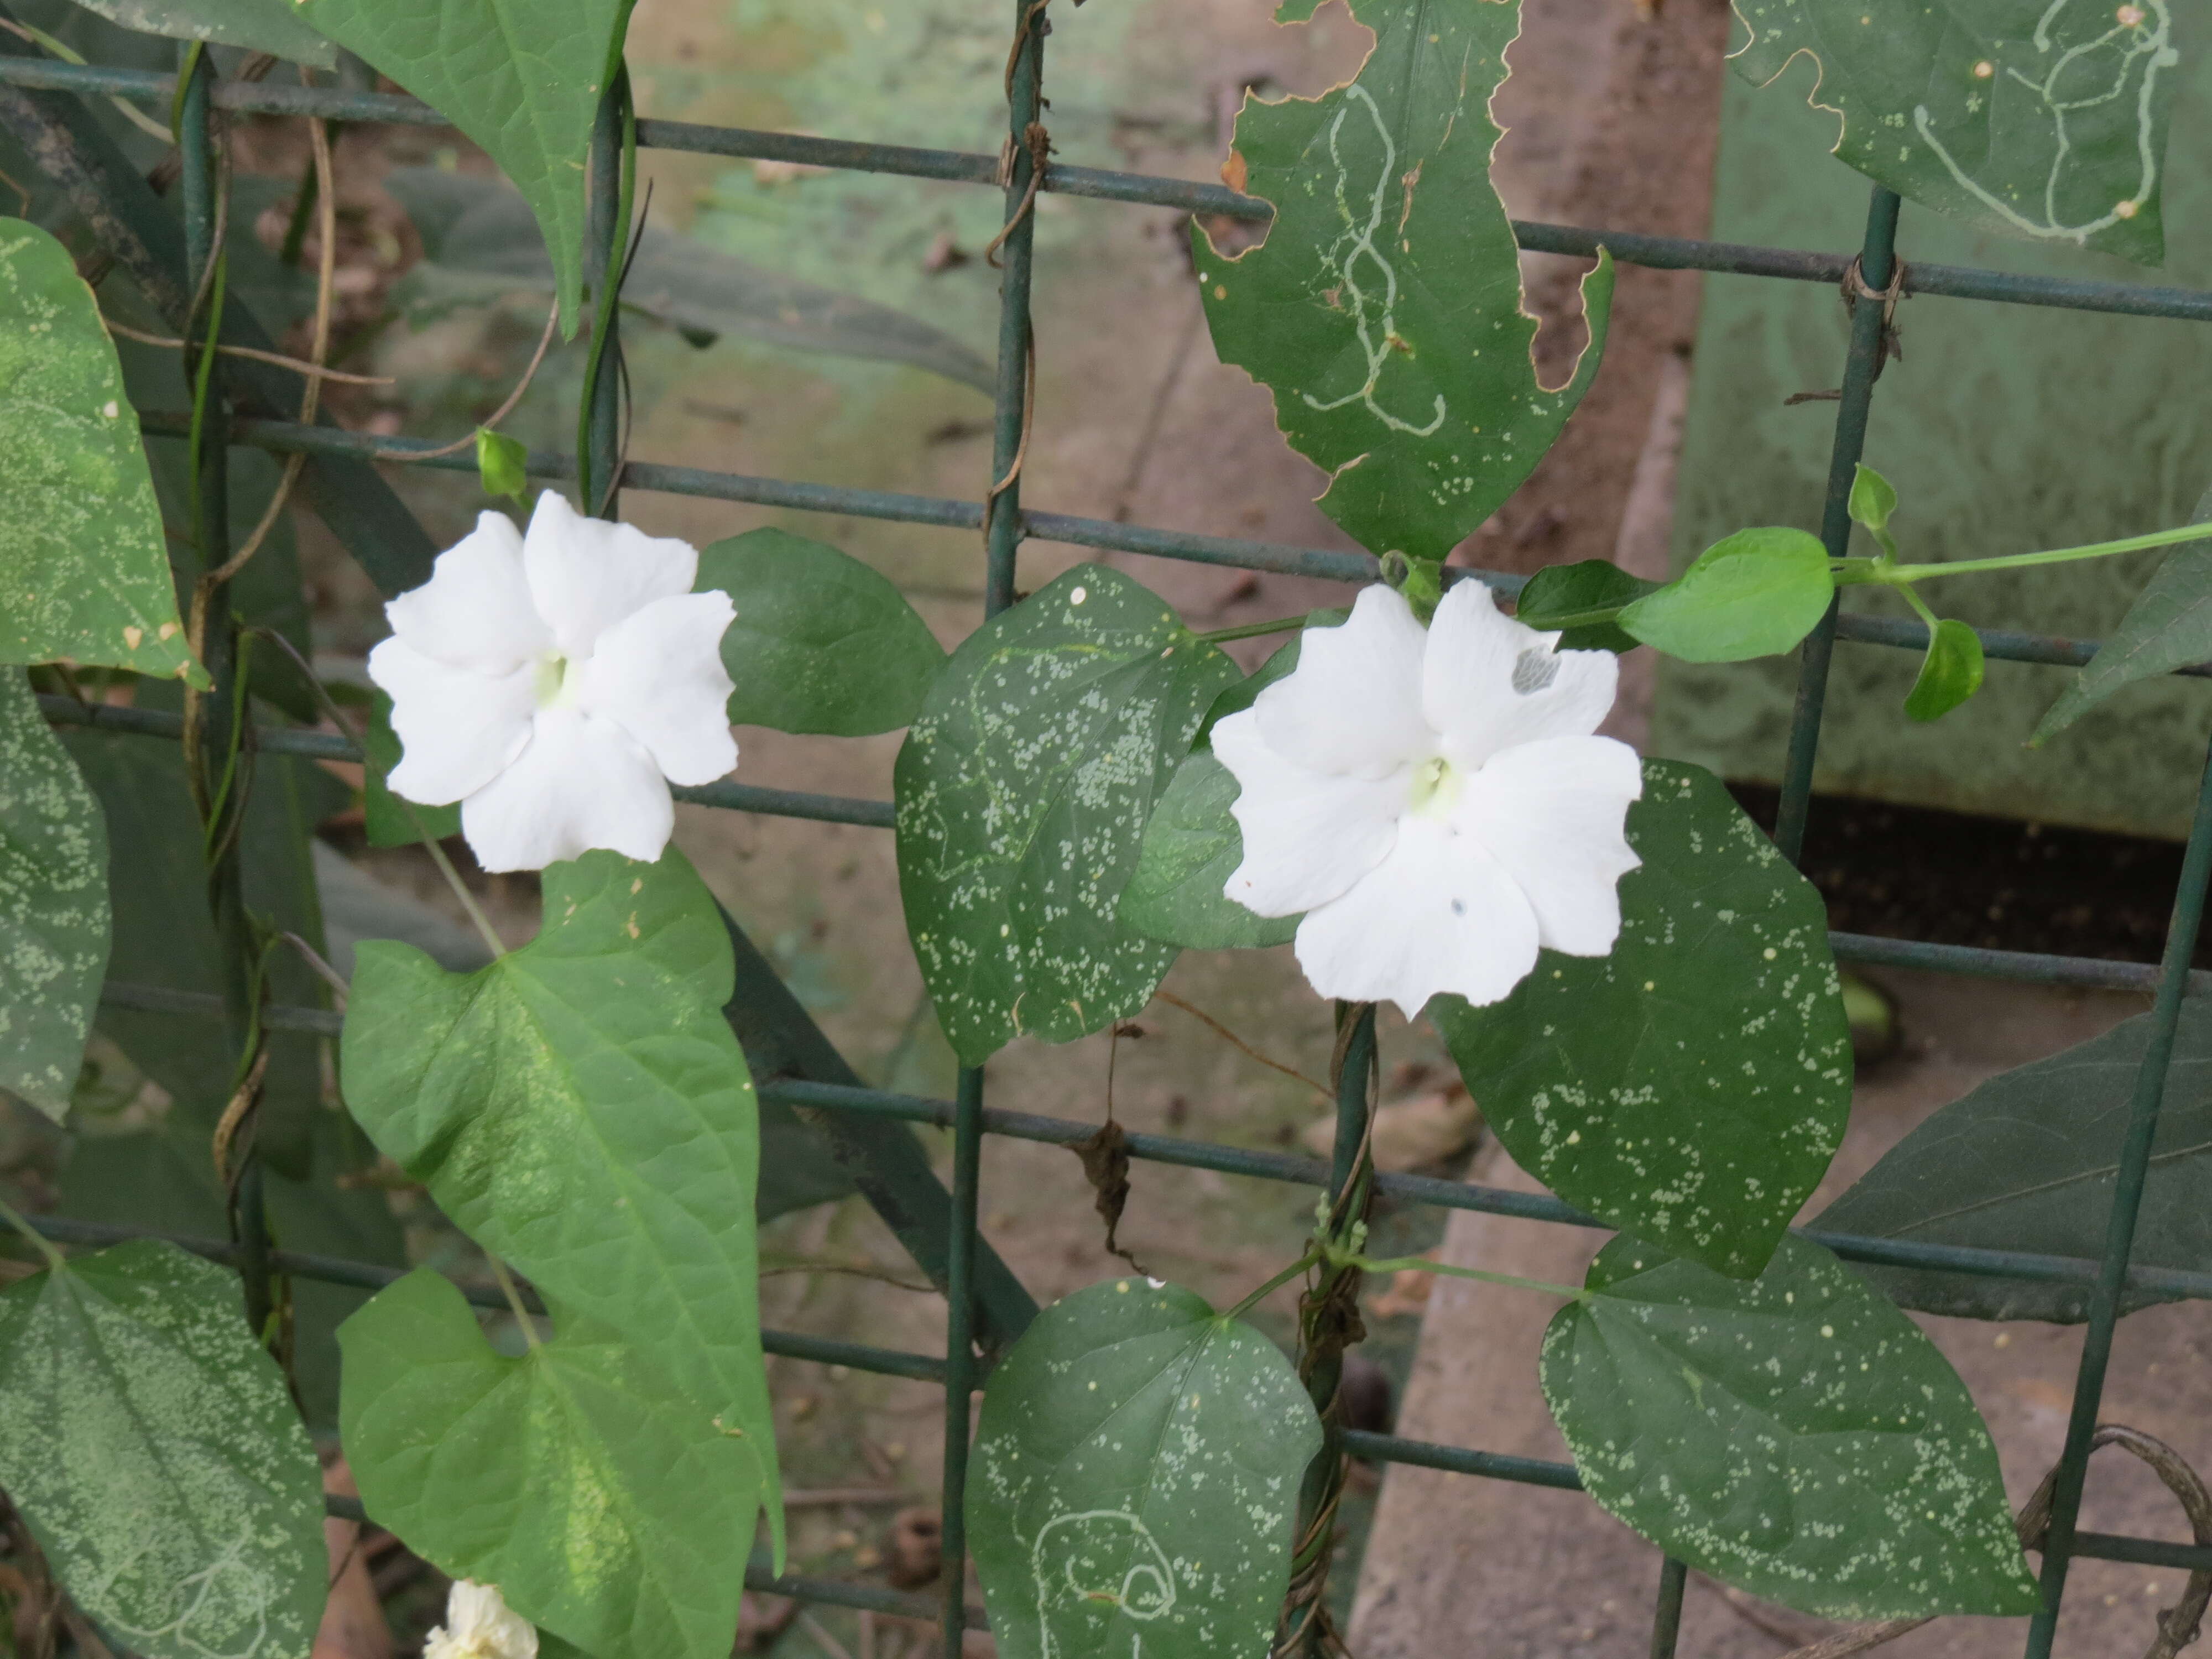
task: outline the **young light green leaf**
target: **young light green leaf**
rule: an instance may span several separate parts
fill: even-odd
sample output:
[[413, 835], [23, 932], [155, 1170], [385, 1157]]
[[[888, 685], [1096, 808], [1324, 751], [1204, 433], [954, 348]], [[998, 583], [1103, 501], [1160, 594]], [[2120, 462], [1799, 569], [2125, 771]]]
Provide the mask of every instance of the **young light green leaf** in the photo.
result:
[[1241, 831], [1230, 810], [1239, 792], [1235, 776], [1206, 748], [1190, 753], [1177, 769], [1146, 826], [1139, 858], [1115, 912], [1123, 930], [1184, 948], [1215, 950], [1274, 945], [1291, 940], [1301, 917], [1262, 918], [1224, 896], [1224, 884], [1243, 860]]
[[1620, 629], [1670, 656], [1691, 662], [1732, 661], [1778, 653], [1793, 648], [1819, 623], [1834, 595], [1826, 550], [1819, 539], [1798, 529], [1770, 527], [1742, 530], [1709, 548], [1676, 580], [1627, 605], [1617, 618]]
[[35, 1535], [62, 1584], [102, 1629], [147, 1659], [307, 1659], [327, 1595], [320, 1468], [276, 1367], [243, 1322], [236, 1274], [163, 1243], [140, 1239], [40, 1273], [0, 1292], [0, 1483]]
[[59, 1123], [68, 1112], [109, 954], [111, 934], [106, 827], [97, 799], [45, 720], [22, 670], [0, 667], [0, 1089], [14, 1093]]
[[481, 487], [486, 495], [510, 497], [520, 505], [526, 501], [529, 487], [527, 447], [520, 441], [484, 427], [477, 432], [477, 451]]
[[1978, 636], [1968, 624], [1954, 620], [1941, 620], [1934, 627], [1922, 666], [1904, 705], [1909, 719], [1920, 722], [1932, 722], [1966, 702], [1980, 689], [1984, 675], [1984, 655]]
[[968, 1526], [994, 1632], [1006, 1659], [1125, 1659], [1133, 1650], [1149, 1659], [1255, 1659], [1267, 1653], [1289, 1575], [1291, 1526], [1304, 1470], [1321, 1445], [1321, 1427], [1308, 1396], [1279, 1349], [1247, 1325], [1222, 1317], [1188, 1291], [1137, 1278], [1091, 1285], [1043, 1310], [986, 1386], [968, 1492]]
[[1797, 82], [1810, 101], [1838, 117], [1835, 155], [1865, 174], [1920, 204], [1991, 230], [2054, 246], [2087, 246], [2154, 265], [2165, 258], [2160, 186], [2179, 52], [2176, 48], [2172, 0], [1986, 7], [1909, 0], [1737, 0], [1735, 10], [1750, 33], [1733, 58], [1744, 77], [1761, 86], [1781, 77], [1799, 54], [1812, 58], [1815, 71]]
[[1971, 1396], [1945, 1358], [1907, 1317], [1819, 1246], [1791, 1237], [1755, 1283], [1728, 1279], [1623, 1236], [1600, 1253], [1587, 1278], [1588, 1296], [1560, 1310], [1546, 1334], [1540, 1364], [1541, 1387], [1590, 1495], [1610, 1513], [1691, 1566], [1759, 1596], [1827, 1618], [1857, 1620], [2033, 1613], [2039, 1595], [2018, 1545], [1995, 1449]]
[[[1559, 627], [1554, 620], [1595, 611], [1624, 607], [1657, 590], [1662, 585], [1633, 575], [1605, 560], [1589, 560], [1571, 564], [1548, 567], [1535, 573], [1520, 592], [1515, 616], [1526, 625], [1547, 632]], [[1614, 623], [1602, 622], [1559, 628], [1559, 649], [1604, 649], [1623, 653], [1642, 643]]]
[[328, 70], [337, 68], [337, 52], [331, 43], [301, 20], [294, 0], [77, 0], [77, 3], [124, 27], [179, 40], [201, 41], [267, 53], [291, 61]]
[[1866, 527], [1877, 539], [1887, 555], [1893, 559], [1898, 556], [1898, 546], [1888, 529], [1889, 520], [1899, 503], [1895, 489], [1882, 474], [1860, 462], [1856, 466], [1848, 505], [1850, 519]]
[[345, 1368], [342, 1437], [368, 1513], [451, 1576], [496, 1583], [515, 1611], [599, 1659], [728, 1659], [757, 1503], [757, 1468], [744, 1437], [682, 1404], [683, 1395], [628, 1342], [564, 1317], [558, 1335], [510, 1358], [493, 1351], [459, 1291], [437, 1273], [421, 1269], [380, 1294], [340, 1329]]
[[898, 729], [914, 722], [928, 687], [945, 664], [946, 654], [927, 624], [895, 586], [871, 567], [826, 544], [775, 528], [762, 528], [702, 549], [695, 591], [728, 592], [737, 614], [722, 641], [723, 664], [736, 688], [729, 701], [730, 720], [791, 732], [858, 737]]
[[1840, 1145], [1849, 1113], [1852, 1073], [1849, 1030], [1819, 893], [1790, 866], [1710, 773], [1680, 763], [1645, 761], [1644, 797], [1628, 811], [1627, 837], [1644, 863], [1621, 879], [1622, 931], [1609, 957], [1589, 959], [1543, 951], [1533, 973], [1501, 1004], [1474, 1008], [1457, 997], [1437, 998], [1430, 1011], [1486, 1120], [1516, 1161], [1573, 1205], [1728, 1275], [1755, 1277]]
[[[1354, 17], [1376, 32], [1376, 45], [1356, 80], [1316, 100], [1246, 100], [1237, 124], [1231, 171], [1277, 210], [1265, 243], [1232, 259], [1193, 231], [1201, 295], [1218, 352], [1273, 390], [1278, 422], [1292, 446], [1332, 476], [1321, 507], [1370, 550], [1439, 562], [1511, 495], [1547, 451], [1594, 378], [1604, 347], [1613, 281], [1607, 255], [1583, 285], [1591, 338], [1570, 382], [1553, 391], [1540, 386], [1529, 353], [1537, 323], [1523, 308], [1517, 244], [1488, 173], [1498, 132], [1487, 111], [1521, 22], [1518, 2], [1444, 8], [1420, 0], [1353, 0]], [[1278, 13], [1285, 23], [1310, 18], [1312, 0], [1291, 0]]]
[[391, 723], [392, 700], [380, 690], [374, 694], [369, 720], [362, 732], [364, 818], [367, 839], [374, 847], [415, 846], [427, 833], [432, 839], [443, 840], [460, 834], [460, 809], [458, 804], [436, 807], [403, 801], [390, 790], [386, 779], [403, 757], [403, 747]]
[[299, 12], [313, 27], [435, 108], [487, 152], [523, 194], [553, 254], [554, 284], [568, 336], [574, 337], [580, 316], [586, 224], [586, 188], [591, 134], [601, 98], [618, 64], [632, 0], [294, 0]]
[[1060, 1042], [1097, 1030], [1145, 1006], [1174, 959], [1175, 948], [1117, 931], [1115, 908], [1138, 861], [1144, 829], [1210, 706], [1238, 677], [1231, 659], [1190, 633], [1157, 595], [1116, 571], [1083, 564], [972, 634], [933, 684], [896, 764], [898, 860], [907, 922], [925, 981], [951, 1047], [974, 1066], [1021, 1034]]
[[[580, 1321], [630, 1344], [681, 1391], [670, 1406], [738, 1431], [754, 1460], [744, 1491], [780, 1522], [775, 1456], [759, 1338], [754, 1201], [758, 1148], [757, 1100], [742, 1053], [721, 1011], [733, 988], [732, 950], [710, 892], [678, 850], [647, 866], [603, 851], [550, 866], [544, 877], [544, 926], [537, 939], [472, 975], [450, 974], [417, 950], [391, 941], [360, 945], [341, 1051], [346, 1102], [379, 1148], [426, 1186], [442, 1210], [486, 1249], [514, 1264], [537, 1285], [564, 1332]], [[726, 1543], [741, 1556], [750, 1526]]]
[[[2180, 545], [2172, 552], [2130, 606], [2124, 618], [2039, 724], [2029, 742], [2038, 747], [2128, 684], [2212, 659], [2212, 540]], [[2212, 490], [2206, 491], [2191, 516], [2191, 523], [2212, 524]]]
[[[2126, 1127], [2152, 1022], [2148, 1013], [2130, 1019], [2089, 1042], [1995, 1077], [1936, 1113], [1893, 1148], [1816, 1220], [1822, 1231], [2095, 1260], [2101, 1255]], [[2141, 1266], [2212, 1273], [2212, 1003], [2185, 1000], [2131, 1260]], [[1865, 1266], [1857, 1268], [1901, 1305], [1927, 1312], [1999, 1320], [2029, 1318], [2074, 1324], [2086, 1318], [2089, 1286], [2080, 1283], [2035, 1283], [1924, 1269]], [[2158, 1298], [2132, 1291], [2124, 1306], [2138, 1309]]]
[[163, 533], [135, 413], [125, 391], [121, 369], [91, 293], [61, 244], [42, 228], [0, 217], [0, 664], [36, 664], [59, 660], [125, 668], [154, 677], [192, 677], [207, 684], [184, 639]]

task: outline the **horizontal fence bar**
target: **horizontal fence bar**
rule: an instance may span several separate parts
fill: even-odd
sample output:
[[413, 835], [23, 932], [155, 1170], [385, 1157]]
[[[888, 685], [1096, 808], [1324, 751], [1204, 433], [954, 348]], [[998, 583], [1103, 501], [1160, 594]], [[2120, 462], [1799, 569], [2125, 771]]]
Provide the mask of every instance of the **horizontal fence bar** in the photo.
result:
[[[1831, 933], [1830, 944], [1838, 960], [1856, 964], [1930, 970], [1962, 975], [2095, 989], [2155, 993], [2162, 971], [2159, 965], [1900, 939], [1847, 933]], [[2212, 970], [2191, 969], [2189, 994], [2212, 995]]]
[[[997, 187], [1000, 163], [994, 155], [646, 118], [638, 121], [639, 143], [649, 148]], [[1513, 221], [1516, 240], [1527, 251], [1589, 258], [1602, 246], [1621, 263], [1654, 268], [1839, 284], [1852, 262], [1849, 254], [1784, 249]], [[2195, 320], [2212, 320], [2212, 293], [2169, 287], [2031, 276], [1972, 267], [1918, 264], [1907, 266], [1905, 294]], [[1215, 184], [1051, 163], [1042, 185], [1047, 192], [1255, 222], [1273, 217], [1269, 204]], [[225, 80], [213, 89], [216, 106], [243, 112], [431, 126], [451, 125], [430, 106], [402, 95]], [[160, 74], [27, 58], [0, 58], [0, 82], [88, 95], [127, 97], [166, 109], [173, 94], [173, 77]]]

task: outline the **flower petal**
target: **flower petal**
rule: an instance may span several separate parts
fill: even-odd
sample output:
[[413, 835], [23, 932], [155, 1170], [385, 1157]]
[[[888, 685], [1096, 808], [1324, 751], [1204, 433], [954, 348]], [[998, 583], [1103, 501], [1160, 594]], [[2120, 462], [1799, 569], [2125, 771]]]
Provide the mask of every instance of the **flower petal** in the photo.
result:
[[542, 655], [551, 648], [552, 635], [538, 614], [523, 571], [523, 538], [506, 514], [488, 510], [481, 514], [476, 530], [436, 558], [431, 580], [388, 602], [385, 612], [395, 633], [422, 655], [456, 666], [502, 674]]
[[1478, 1005], [1500, 1001], [1535, 966], [1538, 950], [1537, 920], [1521, 889], [1481, 844], [1437, 817], [1415, 813], [1401, 820], [1394, 849], [1375, 869], [1341, 896], [1307, 914], [1296, 935], [1296, 955], [1314, 989], [1323, 996], [1358, 1001], [1394, 1001], [1412, 1020], [1435, 994], [1455, 993]]
[[451, 665], [426, 655], [397, 636], [376, 646], [367, 661], [370, 679], [392, 698], [392, 722], [404, 754], [386, 781], [392, 790], [408, 800], [428, 805], [451, 805], [484, 787], [509, 765], [529, 741], [538, 671], [534, 662], [497, 676]]
[[667, 778], [681, 785], [705, 784], [726, 775], [737, 764], [738, 747], [729, 728], [726, 706], [734, 686], [723, 668], [719, 643], [736, 613], [728, 594], [717, 591], [658, 599], [603, 631], [591, 656], [578, 667], [576, 704], [583, 712], [614, 721], [645, 747]]
[[1428, 722], [1444, 735], [1444, 749], [1455, 765], [1471, 771], [1505, 748], [1540, 738], [1589, 735], [1602, 721], [1616, 697], [1619, 660], [1611, 651], [1556, 651], [1557, 635], [1540, 633], [1499, 612], [1489, 588], [1476, 580], [1462, 580], [1446, 593], [1433, 618], [1423, 677], [1422, 704]]
[[1429, 636], [1399, 592], [1378, 584], [1360, 592], [1349, 619], [1340, 627], [1305, 630], [1297, 667], [1289, 676], [1262, 691], [1255, 704], [1260, 729], [1276, 752], [1314, 772], [1376, 779], [1436, 752], [1437, 740], [1421, 709], [1421, 666]]
[[1406, 805], [1408, 781], [1405, 767], [1380, 780], [1320, 774], [1286, 760], [1268, 744], [1252, 709], [1224, 718], [1212, 733], [1213, 753], [1238, 781], [1240, 793], [1230, 810], [1243, 835], [1243, 860], [1224, 886], [1224, 896], [1262, 916], [1293, 915], [1337, 897], [1377, 866], [1395, 840], [1397, 817]]
[[1450, 815], [1452, 822], [1486, 848], [1521, 888], [1536, 915], [1541, 945], [1576, 956], [1601, 957], [1610, 953], [1620, 929], [1619, 878], [1641, 863], [1625, 837], [1625, 814], [1642, 791], [1641, 762], [1632, 747], [1612, 738], [1592, 736], [1531, 742], [1502, 751], [1469, 778]]
[[463, 803], [462, 831], [483, 868], [492, 872], [538, 868], [605, 848], [643, 862], [658, 861], [673, 829], [672, 803], [666, 783], [644, 748], [614, 724], [570, 709], [550, 708], [538, 712], [529, 744], [511, 767]]
[[697, 553], [682, 540], [650, 538], [635, 527], [581, 516], [557, 492], [543, 493], [524, 541], [523, 561], [537, 610], [550, 627], [561, 653], [573, 659], [589, 655], [600, 632], [657, 599], [690, 592], [696, 574]]

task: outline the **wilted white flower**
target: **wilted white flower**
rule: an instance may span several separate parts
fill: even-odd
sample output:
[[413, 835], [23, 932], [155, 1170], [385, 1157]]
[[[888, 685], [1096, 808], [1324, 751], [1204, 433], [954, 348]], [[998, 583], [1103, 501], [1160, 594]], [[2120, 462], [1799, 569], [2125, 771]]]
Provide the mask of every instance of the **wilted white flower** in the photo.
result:
[[1411, 1019], [1437, 993], [1455, 993], [1479, 1005], [1501, 1000], [1534, 967], [1540, 945], [1580, 957], [1607, 955], [1620, 929], [1617, 879], [1640, 862], [1625, 839], [1625, 812], [1641, 793], [1640, 761], [1626, 744], [1592, 734], [1613, 702], [1619, 664], [1609, 651], [1556, 651], [1556, 640], [1501, 615], [1486, 587], [1468, 580], [1450, 590], [1425, 630], [1401, 595], [1381, 586], [1364, 590], [1344, 626], [1307, 630], [1296, 670], [1213, 729], [1212, 750], [1242, 786], [1232, 811], [1243, 832], [1244, 859], [1223, 890], [1260, 915], [1305, 915], [1295, 937], [1297, 959], [1315, 989], [1328, 998], [1396, 1003]]
[[445, 1625], [431, 1629], [424, 1643], [423, 1659], [537, 1659], [539, 1636], [534, 1626], [509, 1609], [497, 1587], [459, 1579], [451, 1585]]
[[735, 613], [725, 592], [691, 593], [698, 557], [690, 545], [576, 514], [559, 495], [543, 494], [525, 536], [502, 514], [484, 512], [472, 533], [437, 559], [431, 580], [385, 607], [395, 634], [370, 653], [368, 674], [393, 700], [392, 724], [404, 753], [387, 781], [405, 799], [434, 806], [461, 802], [463, 835], [488, 871], [532, 870], [601, 848], [648, 863], [660, 857], [673, 828], [670, 784], [704, 785], [731, 771], [738, 755], [725, 713], [732, 685], [721, 665], [720, 641]]

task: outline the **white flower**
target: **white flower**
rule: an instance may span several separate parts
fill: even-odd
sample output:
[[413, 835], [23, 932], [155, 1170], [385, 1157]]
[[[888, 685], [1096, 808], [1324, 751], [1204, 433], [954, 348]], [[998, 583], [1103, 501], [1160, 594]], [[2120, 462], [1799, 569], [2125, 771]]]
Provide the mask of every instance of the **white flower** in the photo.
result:
[[508, 1608], [498, 1588], [457, 1579], [450, 1589], [446, 1625], [430, 1630], [424, 1642], [423, 1659], [536, 1659], [539, 1644], [537, 1628]]
[[1297, 670], [1213, 729], [1212, 750], [1242, 786], [1232, 811], [1243, 832], [1244, 859], [1223, 890], [1259, 915], [1305, 915], [1295, 937], [1297, 959], [1317, 993], [1352, 1001], [1395, 1001], [1411, 1019], [1439, 992], [1484, 1005], [1503, 1000], [1535, 964], [1539, 945], [1585, 957], [1608, 954], [1621, 927], [1616, 882], [1640, 862], [1625, 841], [1625, 812], [1641, 793], [1640, 761], [1626, 744], [1591, 735], [1613, 702], [1619, 664], [1609, 651], [1555, 651], [1556, 640], [1501, 615], [1485, 586], [1464, 580], [1447, 593], [1425, 630], [1399, 593], [1381, 586], [1364, 590], [1344, 626], [1306, 632]]
[[392, 723], [404, 754], [388, 778], [394, 793], [422, 805], [462, 804], [462, 831], [482, 866], [489, 871], [532, 870], [601, 848], [651, 863], [665, 850], [674, 824], [669, 784], [704, 785], [731, 771], [738, 755], [725, 713], [732, 685], [720, 663], [719, 644], [735, 612], [726, 592], [691, 593], [698, 556], [689, 544], [575, 514], [558, 494], [543, 494], [524, 537], [502, 514], [484, 512], [475, 532], [438, 557], [431, 580], [385, 607], [395, 635], [370, 653], [368, 674], [393, 700]]

